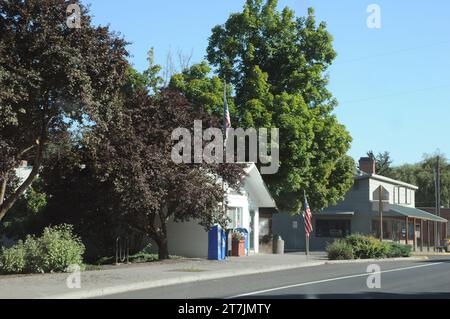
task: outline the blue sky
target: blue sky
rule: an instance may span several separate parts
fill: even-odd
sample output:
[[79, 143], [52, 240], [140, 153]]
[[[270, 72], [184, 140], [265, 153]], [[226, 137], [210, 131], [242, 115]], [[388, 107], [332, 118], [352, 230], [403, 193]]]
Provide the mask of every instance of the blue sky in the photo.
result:
[[[345, 124], [354, 139], [350, 155], [357, 159], [371, 149], [377, 152], [386, 150], [390, 152], [396, 164], [416, 162], [422, 159], [423, 153], [433, 153], [439, 149], [450, 157], [450, 0], [373, 0], [369, 1], [357, 0], [279, 0], [279, 7], [289, 6], [299, 15], [305, 15], [308, 7], [315, 7], [317, 19], [326, 21], [329, 30], [334, 37], [334, 44], [338, 56], [330, 71], [330, 89], [341, 105], [335, 111], [340, 121]], [[193, 54], [191, 63], [203, 60], [211, 27], [225, 22], [230, 13], [241, 11], [244, 0], [195, 0], [191, 1], [171, 0], [162, 1], [150, 0], [131, 0], [127, 2], [106, 0], [85, 0], [84, 3], [90, 3], [95, 24], [109, 24], [112, 30], [120, 32], [131, 43], [129, 50], [133, 56], [131, 60], [137, 69], [142, 70], [146, 67], [146, 52], [151, 47], [155, 48], [156, 62], [164, 65], [169, 49], [175, 57], [178, 50]], [[377, 3], [381, 9], [381, 29], [369, 29], [366, 24], [368, 4]]]

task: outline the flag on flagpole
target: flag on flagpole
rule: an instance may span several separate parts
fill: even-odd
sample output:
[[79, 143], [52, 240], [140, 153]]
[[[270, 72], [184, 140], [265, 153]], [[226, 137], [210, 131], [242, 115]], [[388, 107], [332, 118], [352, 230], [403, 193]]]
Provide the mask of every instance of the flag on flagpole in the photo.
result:
[[310, 208], [307, 200], [306, 193], [305, 191], [304, 194], [304, 209], [303, 216], [305, 224], [305, 232], [308, 237], [313, 230], [312, 223], [312, 216]]
[[228, 138], [228, 131], [231, 127], [231, 119], [228, 105], [227, 98], [227, 85], [225, 81], [224, 83], [224, 138], [225, 142], [224, 145], [226, 145], [226, 142]]

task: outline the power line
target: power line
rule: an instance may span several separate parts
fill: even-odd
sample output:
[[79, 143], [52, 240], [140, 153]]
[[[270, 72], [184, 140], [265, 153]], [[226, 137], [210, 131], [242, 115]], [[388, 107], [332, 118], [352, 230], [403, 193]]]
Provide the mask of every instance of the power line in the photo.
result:
[[339, 62], [333, 63], [333, 66], [355, 62], [357, 62], [370, 59], [392, 55], [421, 49], [430, 47], [442, 45], [450, 43], [450, 40], [449, 40], [444, 41], [430, 44], [407, 48], [391, 51], [386, 52], [370, 56], [361, 57], [353, 59], [341, 61]]
[[348, 104], [351, 103], [363, 102], [365, 101], [381, 99], [386, 98], [399, 96], [404, 95], [408, 95], [423, 92], [439, 89], [444, 88], [450, 87], [450, 84], [446, 84], [444, 85], [436, 86], [432, 87], [413, 90], [389, 94], [376, 96], [365, 98], [350, 100], [340, 102], [341, 104], [344, 103]]

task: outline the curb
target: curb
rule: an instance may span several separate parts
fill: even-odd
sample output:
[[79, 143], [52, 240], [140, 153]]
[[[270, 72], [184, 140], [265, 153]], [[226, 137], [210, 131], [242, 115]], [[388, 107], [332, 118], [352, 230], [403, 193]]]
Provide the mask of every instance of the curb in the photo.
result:
[[201, 277], [197, 276], [189, 276], [176, 278], [145, 282], [101, 288], [84, 291], [62, 294], [39, 298], [37, 299], [83, 299], [100, 297], [132, 291], [155, 288], [178, 284], [198, 282], [217, 279], [247, 275], [258, 274], [301, 268], [303, 268], [324, 265], [326, 261], [319, 261], [321, 262], [316, 262], [278, 266], [270, 267], [262, 269], [250, 269], [239, 271], [227, 271], [220, 273], [203, 274]]
[[346, 260], [334, 260], [326, 261], [325, 264], [339, 264], [358, 263], [362, 263], [381, 262], [385, 262], [406, 261], [419, 261], [426, 260], [430, 259], [426, 256], [415, 256], [411, 257], [394, 258], [374, 259], [366, 259]]
[[364, 263], [393, 261], [419, 261], [429, 259], [425, 256], [421, 257], [396, 258], [386, 259], [375, 259], [353, 260], [349, 260], [329, 261], [327, 260], [307, 263], [275, 266], [262, 269], [250, 269], [239, 271], [225, 271], [221, 273], [217, 273], [205, 274], [200, 277], [198, 276], [189, 276], [153, 281], [142, 282], [131, 284], [114, 286], [70, 293], [61, 294], [39, 298], [37, 299], [84, 299], [101, 297], [133, 291], [155, 288], [178, 284], [198, 282], [216, 279], [256, 274], [304, 268], [332, 264]]

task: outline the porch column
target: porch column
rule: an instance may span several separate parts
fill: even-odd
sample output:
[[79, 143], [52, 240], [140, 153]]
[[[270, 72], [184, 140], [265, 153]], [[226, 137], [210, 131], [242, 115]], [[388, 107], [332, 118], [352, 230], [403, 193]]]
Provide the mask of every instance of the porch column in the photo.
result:
[[413, 218], [413, 250], [416, 251], [417, 244], [416, 227], [416, 220], [417, 219]]
[[405, 222], [406, 228], [405, 226], [406, 230], [406, 245], [408, 245], [409, 239], [409, 222], [408, 217], [406, 217]]
[[447, 232], [448, 224], [446, 221], [444, 224], [444, 230], [445, 238], [444, 238], [445, 240], [448, 236]]
[[424, 240], [423, 242], [424, 232], [423, 225], [423, 221], [421, 218], [420, 223], [420, 251], [423, 252], [423, 244]]
[[430, 223], [428, 219], [427, 221], [427, 249], [429, 253], [430, 250]]
[[437, 231], [436, 233], [437, 227], [437, 222], [434, 222], [433, 225], [434, 225], [433, 230], [433, 244], [434, 250], [436, 253], [437, 249], [436, 245], [437, 243]]
[[391, 225], [390, 223], [391, 228], [390, 226], [391, 234], [391, 240], [394, 241], [394, 223], [396, 223], [396, 220], [395, 219], [391, 219]]

